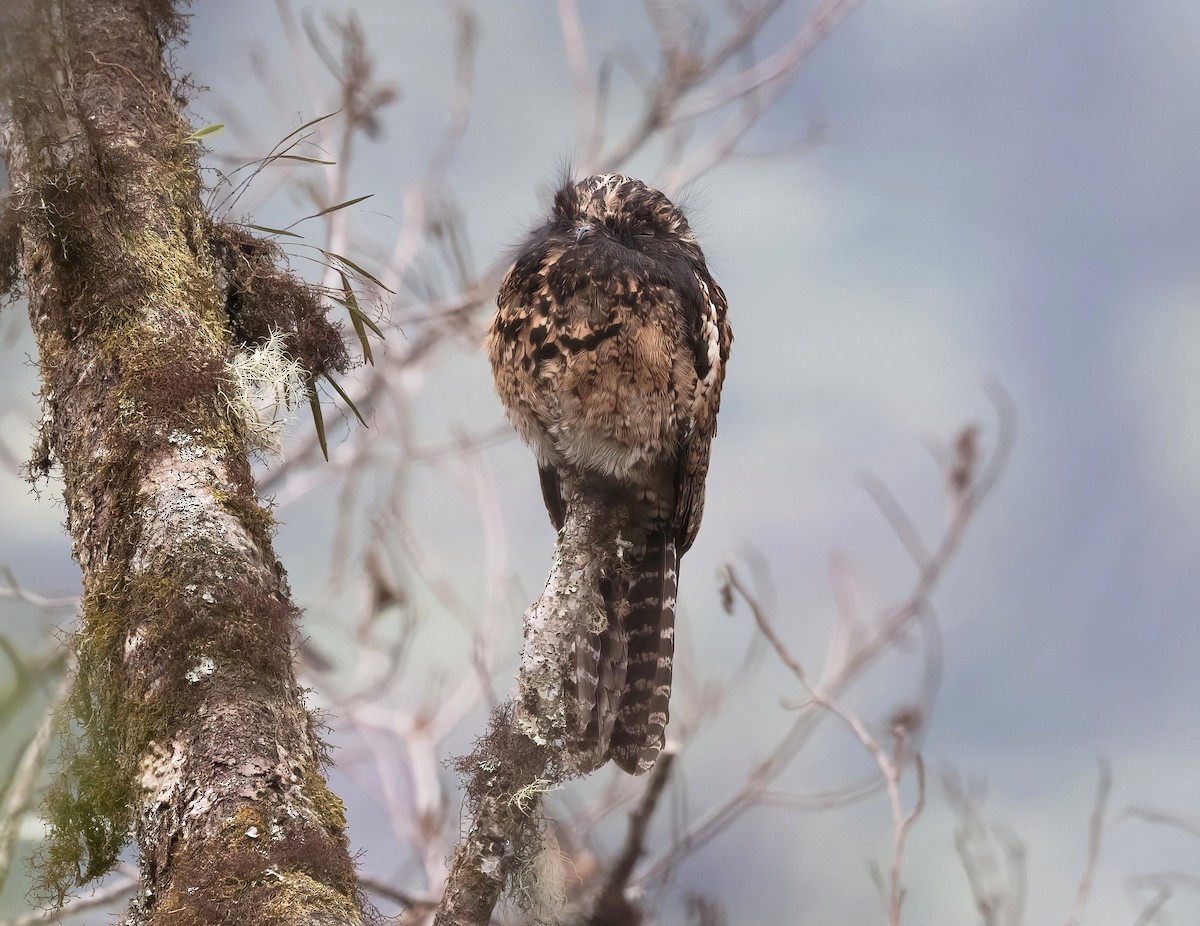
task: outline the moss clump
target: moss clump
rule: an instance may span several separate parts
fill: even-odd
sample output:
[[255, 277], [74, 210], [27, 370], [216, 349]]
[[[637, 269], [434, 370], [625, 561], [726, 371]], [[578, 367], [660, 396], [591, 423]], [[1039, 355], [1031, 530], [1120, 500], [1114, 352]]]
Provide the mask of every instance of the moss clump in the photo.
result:
[[218, 392], [225, 383], [226, 369], [223, 346], [218, 341], [196, 337], [194, 327], [189, 336], [172, 336], [172, 332], [181, 330], [184, 325], [173, 325], [161, 319], [154, 329], [114, 334], [112, 341], [119, 342], [123, 368], [121, 384], [117, 394], [118, 407], [127, 422], [151, 426], [138, 429], [144, 448], [160, 443], [155, 438], [176, 429], [187, 429], [192, 422], [209, 418], [208, 409], [219, 407]]
[[[42, 812], [51, 832], [33, 859], [36, 873], [35, 897], [59, 906], [70, 889], [101, 876], [116, 867], [120, 851], [128, 841], [135, 795], [134, 760], [142, 751], [128, 749], [135, 742], [147, 742], [162, 722], [151, 705], [130, 699], [120, 662], [129, 626], [123, 602], [127, 594], [102, 586], [84, 598], [84, 624], [71, 641], [78, 662], [71, 697], [60, 719], [61, 751], [57, 771], [43, 799]], [[149, 588], [142, 591], [143, 597], [154, 598]]]
[[283, 872], [280, 886], [264, 904], [260, 922], [268, 925], [275, 924], [294, 923], [300, 911], [321, 910], [332, 919], [346, 921], [358, 920], [360, 913], [360, 902], [354, 892], [346, 893], [314, 879], [302, 872], [288, 870]]
[[260, 847], [261, 841], [270, 838], [262, 828], [254, 839], [245, 834], [258, 824], [250, 824], [240, 811], [222, 830], [220, 837], [225, 844], [220, 851], [213, 851], [212, 847], [185, 848], [172, 860], [175, 873], [170, 889], [155, 902], [159, 909], [171, 911], [170, 922], [175, 926], [207, 926], [214, 923], [268, 923], [262, 917], [262, 911], [281, 883], [280, 874], [271, 867]]
[[32, 857], [36, 883], [32, 894], [39, 902], [61, 906], [69, 890], [109, 872], [117, 865], [119, 853], [128, 841], [134, 795], [133, 781], [123, 767], [119, 729], [100, 721], [84, 685], [76, 681], [76, 692], [59, 726], [61, 748], [57, 772], [44, 797], [41, 811], [50, 826], [50, 834]]
[[[160, 909], [169, 911], [172, 926], [220, 922], [261, 924], [265, 926], [297, 922], [297, 911], [319, 909], [352, 920], [366, 910], [368, 923], [378, 919], [359, 896], [356, 874], [340, 836], [299, 826], [290, 818], [274, 826], [256, 808], [244, 805], [223, 823], [217, 838], [223, 845], [221, 850], [185, 848], [173, 863], [175, 873], [168, 893], [156, 901]], [[311, 775], [305, 773], [306, 795]]]
[[114, 259], [119, 256], [106, 240], [102, 230], [109, 224], [105, 196], [94, 173], [81, 172], [78, 168], [67, 166], [51, 172], [34, 188], [23, 192], [10, 203], [26, 238], [30, 271], [34, 276], [53, 271], [57, 286], [51, 298], [42, 298], [40, 305], [50, 323], [49, 327], [69, 339], [90, 331], [99, 320], [101, 306], [111, 287], [116, 287], [119, 299], [131, 296], [131, 283], [122, 274], [106, 273], [103, 279], [89, 270], [99, 267], [115, 272]]
[[[237, 684], [269, 685], [284, 684], [296, 611], [286, 598], [243, 579], [209, 590], [181, 588], [179, 579], [169, 575], [143, 575], [133, 579], [113, 568], [84, 597], [82, 627], [72, 640], [78, 663], [73, 694], [62, 722], [62, 752], [57, 773], [43, 801], [42, 811], [51, 832], [35, 859], [38, 898], [60, 905], [68, 891], [113, 869], [129, 835], [136, 792], [137, 764], [152, 742], [162, 742], [206, 694], [206, 687], [189, 681], [188, 670], [203, 656], [214, 659], [224, 673], [237, 672]], [[146, 647], [148, 656], [137, 661], [154, 675], [132, 676], [123, 665], [124, 652], [130, 647]]]
[[20, 229], [17, 210], [13, 207], [10, 196], [0, 202], [0, 305], [6, 299], [10, 301], [20, 297]]
[[[511, 702], [506, 702], [493, 710], [487, 730], [476, 742], [473, 753], [455, 760], [455, 767], [463, 779], [468, 814], [475, 822], [471, 840], [477, 844], [481, 858], [490, 860], [487, 866], [472, 866], [473, 877], [495, 880], [501, 888], [541, 850], [544, 819], [541, 812], [541, 796], [576, 773], [555, 766], [551, 748], [534, 742], [520, 730], [517, 720], [517, 707]], [[488, 890], [481, 883], [479, 896], [487, 896]], [[489, 867], [493, 862], [499, 864], [495, 871]]]
[[276, 522], [269, 508], [259, 502], [256, 496], [244, 494], [238, 490], [228, 491], [218, 488], [213, 488], [213, 495], [219, 505], [239, 520], [261, 549], [265, 549], [274, 534]]
[[291, 834], [271, 847], [270, 853], [272, 862], [278, 869], [300, 872], [344, 894], [352, 895], [357, 886], [357, 878], [354, 866], [348, 855], [342, 838], [333, 838], [327, 833], [301, 830]]
[[329, 320], [320, 290], [288, 272], [282, 250], [271, 241], [254, 235], [242, 227], [228, 224], [214, 224], [210, 230], [213, 255], [225, 272], [225, 307], [236, 341], [247, 347], [261, 346], [276, 332], [286, 335], [288, 352], [312, 380], [347, 371], [350, 364], [340, 324]]
[[303, 792], [311, 803], [318, 819], [331, 835], [344, 839], [346, 825], [345, 806], [343, 801], [329, 789], [323, 777], [314, 768], [306, 767], [303, 774]]

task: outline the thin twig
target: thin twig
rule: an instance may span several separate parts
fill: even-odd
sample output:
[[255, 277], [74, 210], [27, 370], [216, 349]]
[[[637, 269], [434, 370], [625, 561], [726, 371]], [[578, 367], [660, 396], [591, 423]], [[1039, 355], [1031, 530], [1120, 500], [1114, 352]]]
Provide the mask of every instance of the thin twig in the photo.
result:
[[659, 756], [641, 801], [631, 813], [625, 842], [596, 901], [594, 919], [603, 922], [617, 922], [609, 913], [621, 909], [627, 902], [625, 896], [634, 867], [645, 851], [645, 843], [649, 825], [671, 773], [676, 754], [672, 749], [665, 749]]
[[741, 71], [722, 84], [702, 94], [696, 94], [673, 114], [676, 119], [692, 119], [709, 113], [763, 87], [790, 79], [819, 45], [861, 4], [864, 0], [824, 0], [790, 41], [774, 53], [751, 67]]
[[[955, 836], [955, 847], [979, 914], [985, 926], [1019, 926], [1025, 899], [1024, 849], [1019, 840], [999, 827], [985, 823], [981, 815], [982, 794], [979, 783], [963, 786], [952, 774], [943, 775], [943, 788], [948, 801], [958, 817], [959, 826]], [[1003, 870], [1006, 878], [1003, 887], [997, 890], [989, 887], [987, 873]], [[993, 842], [1003, 850], [1003, 861], [997, 859], [992, 846]]]
[[65, 917], [73, 917], [80, 913], [119, 902], [131, 895], [137, 886], [136, 876], [123, 875], [112, 883], [96, 890], [90, 896], [72, 899], [64, 906], [51, 910], [34, 910], [7, 920], [0, 921], [0, 926], [33, 926], [62, 923]]
[[1161, 889], [1169, 886], [1173, 891], [1180, 888], [1200, 894], [1200, 875], [1185, 871], [1163, 871], [1150, 874], [1142, 875], [1129, 879], [1129, 885], [1136, 889]]
[[798, 793], [769, 789], [764, 789], [759, 795], [757, 801], [760, 805], [771, 805], [794, 808], [805, 811], [818, 811], [850, 806], [869, 799], [885, 789], [885, 784], [879, 776], [872, 774], [869, 778], [844, 788], [808, 793]]
[[0, 806], [0, 889], [4, 885], [9, 874], [22, 819], [34, 800], [37, 786], [53, 736], [56, 719], [71, 694], [73, 679], [70, 670], [64, 677], [52, 703], [46, 710], [41, 723], [30, 742], [25, 746]]
[[1125, 812], [1129, 815], [1151, 823], [1171, 826], [1196, 837], [1200, 838], [1200, 821], [1191, 820], [1173, 813], [1142, 805], [1129, 807]]
[[1144, 907], [1132, 926], [1149, 926], [1157, 916], [1157, 915], [1173, 895], [1172, 887], [1168, 886], [1158, 891], [1148, 904]]
[[[829, 664], [815, 689], [826, 703], [843, 695], [881, 655], [906, 633], [914, 621], [929, 609], [930, 597], [957, 550], [976, 511], [994, 487], [1011, 451], [1015, 429], [1015, 414], [1009, 398], [997, 384], [987, 384], [987, 392], [997, 411], [998, 435], [991, 455], [980, 471], [971, 470], [971, 480], [955, 490], [951, 517], [940, 541], [924, 567], [920, 569], [906, 602], [886, 616], [876, 627], [872, 636], [858, 641], [835, 663]], [[796, 719], [763, 760], [754, 765], [738, 789], [689, 826], [679, 839], [638, 878], [642, 882], [661, 882], [680, 860], [714, 838], [757, 802], [757, 796], [780, 775], [809, 740], [825, 712], [813, 698], [796, 707]], [[765, 633], [780, 657], [798, 679], [804, 679], [803, 669], [765, 622], [769, 632]], [[760, 627], [764, 623], [761, 609], [755, 618]]]
[[757, 599], [744, 585], [733, 566], [727, 564], [724, 568], [725, 581], [732, 590], [737, 592], [750, 609], [758, 629], [771, 645], [781, 662], [790, 670], [800, 683], [807, 687], [806, 677], [802, 667], [792, 655], [774, 629]]
[[[595, 93], [593, 89], [592, 72], [583, 25], [577, 0], [557, 0], [557, 7], [566, 58], [570, 74], [576, 111], [576, 136], [582, 139], [590, 126], [595, 125]], [[582, 151], [584, 163], [589, 165], [593, 157], [592, 150], [593, 141], [589, 138]]]
[[1105, 814], [1112, 785], [1111, 765], [1107, 758], [1101, 757], [1098, 761], [1099, 779], [1095, 801], [1090, 819], [1087, 858], [1084, 870], [1077, 889], [1072, 910], [1066, 921], [1066, 926], [1077, 926], [1081, 924], [1097, 868], [1102, 840]]
[[893, 823], [893, 849], [888, 882], [888, 926], [899, 926], [901, 912], [905, 891], [902, 880], [902, 867], [904, 850], [908, 834], [924, 809], [926, 796], [924, 763], [918, 753], [913, 757], [917, 773], [918, 795], [912, 810], [905, 814], [900, 793], [900, 780], [905, 758], [903, 727], [895, 730], [896, 744], [893, 754], [889, 756], [859, 717], [849, 710], [830, 703], [814, 692], [812, 696], [816, 702], [847, 724], [879, 768], [888, 797]]
[[387, 882], [376, 878], [360, 876], [358, 880], [361, 887], [374, 894], [402, 905], [411, 911], [422, 912], [434, 910], [440, 902], [440, 898], [415, 894], [400, 889]]
[[7, 585], [0, 585], [0, 599], [11, 599], [21, 601], [45, 609], [54, 609], [77, 608], [80, 600], [78, 596], [48, 597], [29, 591], [20, 585], [10, 567], [6, 566], [0, 566], [0, 575]]

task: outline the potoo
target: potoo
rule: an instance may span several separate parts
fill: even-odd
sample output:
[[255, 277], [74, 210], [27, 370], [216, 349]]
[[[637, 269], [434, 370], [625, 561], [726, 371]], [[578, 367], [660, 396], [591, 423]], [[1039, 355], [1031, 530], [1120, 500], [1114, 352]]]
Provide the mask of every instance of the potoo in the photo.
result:
[[652, 767], [663, 745], [671, 687], [678, 563], [695, 539], [703, 511], [706, 476], [732, 334], [726, 318], [726, 301], [682, 212], [661, 192], [620, 174], [604, 174], [565, 184], [556, 194], [548, 221], [529, 235], [502, 282], [487, 345], [497, 389], [513, 425], [536, 455], [545, 503], [555, 527], [562, 529], [565, 513], [561, 476], [569, 471], [616, 501], [629, 522], [620, 528], [633, 560], [632, 579], [616, 593], [625, 597], [600, 633], [575, 644], [593, 649], [575, 656], [578, 691], [612, 688], [601, 697], [581, 697], [598, 750], [634, 775]]

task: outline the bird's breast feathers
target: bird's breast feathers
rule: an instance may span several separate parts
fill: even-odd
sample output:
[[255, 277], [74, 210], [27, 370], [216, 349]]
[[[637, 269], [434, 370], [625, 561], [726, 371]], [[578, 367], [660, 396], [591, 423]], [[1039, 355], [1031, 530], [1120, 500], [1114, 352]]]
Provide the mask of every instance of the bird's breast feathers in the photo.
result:
[[617, 175], [603, 175], [560, 190], [551, 220], [530, 235], [503, 280], [488, 345], [498, 390], [517, 429], [545, 466], [564, 463], [609, 477], [625, 480], [678, 457], [700, 418], [713, 418], [728, 349], [723, 296], [706, 271], [702, 254], [682, 216], [661, 193]]

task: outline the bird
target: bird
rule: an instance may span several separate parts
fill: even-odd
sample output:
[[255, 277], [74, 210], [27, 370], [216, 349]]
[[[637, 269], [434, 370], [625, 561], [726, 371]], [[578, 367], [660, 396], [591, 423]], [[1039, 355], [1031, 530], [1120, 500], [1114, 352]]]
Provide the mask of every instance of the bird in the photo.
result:
[[710, 453], [732, 339], [725, 294], [709, 272], [702, 250], [682, 210], [658, 189], [618, 172], [565, 180], [554, 195], [549, 217], [525, 237], [501, 283], [486, 343], [496, 388], [512, 425], [536, 457], [544, 500], [553, 526], [560, 531], [566, 518], [561, 486], [565, 469], [580, 475], [583, 484], [617, 494], [631, 523], [622, 525], [622, 536], [640, 538], [623, 608], [609, 610], [624, 617], [602, 631], [575, 663], [578, 674], [604, 657], [622, 662], [596, 678], [580, 678], [579, 691], [598, 681], [620, 689], [580, 699], [593, 713], [607, 706], [608, 716], [592, 716], [589, 725], [601, 755], [632, 775], [651, 769], [663, 747], [669, 714], [679, 560], [692, 546], [701, 522]]

